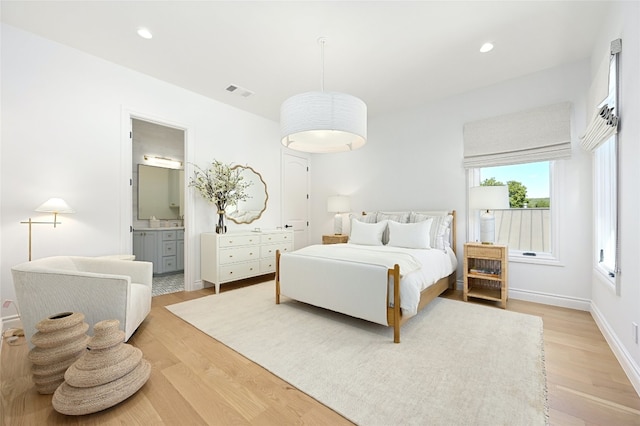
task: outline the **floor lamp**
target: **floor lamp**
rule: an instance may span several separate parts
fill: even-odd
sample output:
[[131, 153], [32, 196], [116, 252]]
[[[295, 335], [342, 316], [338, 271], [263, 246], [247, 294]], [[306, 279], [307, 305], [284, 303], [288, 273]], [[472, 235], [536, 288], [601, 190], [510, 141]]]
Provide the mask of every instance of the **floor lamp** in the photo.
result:
[[68, 213], [75, 213], [75, 210], [70, 207], [62, 198], [51, 198], [34, 210], [38, 212], [53, 213], [54, 215], [54, 221], [34, 221], [30, 218], [26, 221], [19, 222], [22, 224], [28, 224], [28, 260], [32, 261], [32, 225], [37, 224], [44, 224], [53, 225], [55, 229], [57, 224], [61, 224], [57, 220], [57, 215], [61, 213], [67, 214]]
[[495, 241], [495, 218], [492, 211], [510, 209], [508, 186], [479, 186], [470, 188], [469, 199], [469, 208], [484, 211], [481, 215], [480, 222], [480, 241], [484, 244], [493, 244]]

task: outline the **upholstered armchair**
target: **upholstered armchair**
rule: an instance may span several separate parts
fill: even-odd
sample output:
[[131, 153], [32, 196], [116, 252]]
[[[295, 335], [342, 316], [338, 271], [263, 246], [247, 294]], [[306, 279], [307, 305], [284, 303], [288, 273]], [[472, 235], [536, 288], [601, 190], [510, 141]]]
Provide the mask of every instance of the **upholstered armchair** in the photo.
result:
[[89, 325], [89, 335], [97, 322], [109, 319], [119, 319], [121, 329], [125, 332], [125, 341], [127, 341], [149, 313], [151, 308], [153, 263], [109, 258], [58, 256], [40, 259], [14, 266], [12, 272], [17, 301], [26, 338], [30, 345], [30, 338], [36, 332], [35, 325], [41, 320], [55, 314], [65, 312], [82, 312], [85, 316], [85, 320]]

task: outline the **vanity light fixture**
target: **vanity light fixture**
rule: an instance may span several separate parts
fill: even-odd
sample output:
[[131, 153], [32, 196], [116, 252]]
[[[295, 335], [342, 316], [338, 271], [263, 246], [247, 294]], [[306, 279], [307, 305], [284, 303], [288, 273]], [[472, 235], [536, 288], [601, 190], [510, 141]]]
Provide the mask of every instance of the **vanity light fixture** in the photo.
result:
[[146, 28], [142, 27], [140, 27], [139, 29], [138, 27], [137, 33], [139, 36], [145, 39], [151, 39], [153, 36], [151, 32]]
[[481, 47], [480, 50], [481, 53], [486, 53], [491, 51], [494, 47], [493, 43], [489, 42], [485, 42]]
[[324, 91], [324, 47], [327, 39], [323, 37], [317, 39], [321, 47], [321, 91], [307, 92], [292, 96], [283, 102], [280, 113], [281, 141], [282, 145], [295, 150], [312, 153], [324, 153], [350, 151], [357, 149], [365, 145], [367, 136], [367, 106], [362, 100], [349, 94]]
[[57, 221], [57, 214], [64, 214], [75, 213], [75, 210], [68, 205], [62, 198], [51, 198], [34, 210], [38, 212], [52, 213], [54, 214], [54, 218], [53, 222], [47, 221], [33, 221], [30, 217], [27, 221], [19, 222], [22, 224], [29, 224], [28, 233], [28, 260], [32, 261], [32, 224], [53, 224], [54, 228], [61, 223]]
[[163, 157], [152, 156], [148, 155], [144, 155], [144, 160], [151, 165], [153, 165], [161, 167], [165, 167], [175, 169], [181, 169], [183, 165], [181, 161]]

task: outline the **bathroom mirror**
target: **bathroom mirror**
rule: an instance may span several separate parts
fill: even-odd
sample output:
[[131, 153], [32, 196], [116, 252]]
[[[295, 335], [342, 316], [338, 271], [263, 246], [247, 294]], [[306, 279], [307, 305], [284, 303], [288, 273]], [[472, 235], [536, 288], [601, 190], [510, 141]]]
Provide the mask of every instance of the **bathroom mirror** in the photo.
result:
[[234, 222], [240, 224], [246, 224], [251, 223], [259, 218], [266, 209], [267, 202], [268, 198], [267, 187], [261, 175], [250, 166], [233, 166], [232, 170], [237, 169], [242, 169], [242, 175], [244, 180], [251, 183], [247, 190], [249, 197], [244, 201], [239, 202], [238, 205], [228, 205], [225, 211], [225, 216]]
[[178, 219], [183, 216], [184, 202], [184, 170], [182, 170], [138, 164], [138, 220], [149, 220], [152, 216], [160, 220], [167, 220]]

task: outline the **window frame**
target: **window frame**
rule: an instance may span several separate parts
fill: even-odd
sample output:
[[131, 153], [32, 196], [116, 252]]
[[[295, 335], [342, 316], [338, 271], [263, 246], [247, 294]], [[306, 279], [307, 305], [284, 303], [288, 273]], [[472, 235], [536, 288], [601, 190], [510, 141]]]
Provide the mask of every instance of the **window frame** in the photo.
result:
[[[562, 208], [562, 199], [559, 195], [563, 193], [561, 178], [564, 172], [564, 162], [561, 160], [542, 160], [549, 162], [549, 186], [550, 208], [550, 234], [551, 252], [536, 252], [536, 256], [525, 256], [523, 250], [508, 249], [509, 261], [521, 263], [553, 265], [554, 266], [562, 266], [560, 253], [561, 249], [559, 234], [559, 212]], [[469, 242], [479, 240], [480, 234], [480, 212], [476, 210], [469, 210], [469, 188], [480, 185], [481, 181], [480, 176], [480, 168], [468, 168], [467, 173], [468, 184], [467, 193], [467, 233]]]
[[[620, 295], [619, 242], [620, 238], [618, 225], [619, 189], [619, 145], [618, 136], [615, 132], [611, 137], [595, 150], [593, 154], [593, 226], [594, 230], [593, 253], [594, 270], [600, 275], [602, 281]], [[614, 108], [615, 113], [619, 116], [618, 104], [618, 69], [617, 54], [610, 56], [608, 95], [597, 107], [601, 108], [605, 103]], [[600, 252], [606, 244], [602, 244], [606, 238], [605, 234], [613, 235], [613, 244], [608, 248], [613, 250], [612, 264], [604, 264], [600, 260]], [[600, 165], [606, 170], [599, 170]], [[607, 147], [607, 152], [603, 149]]]

